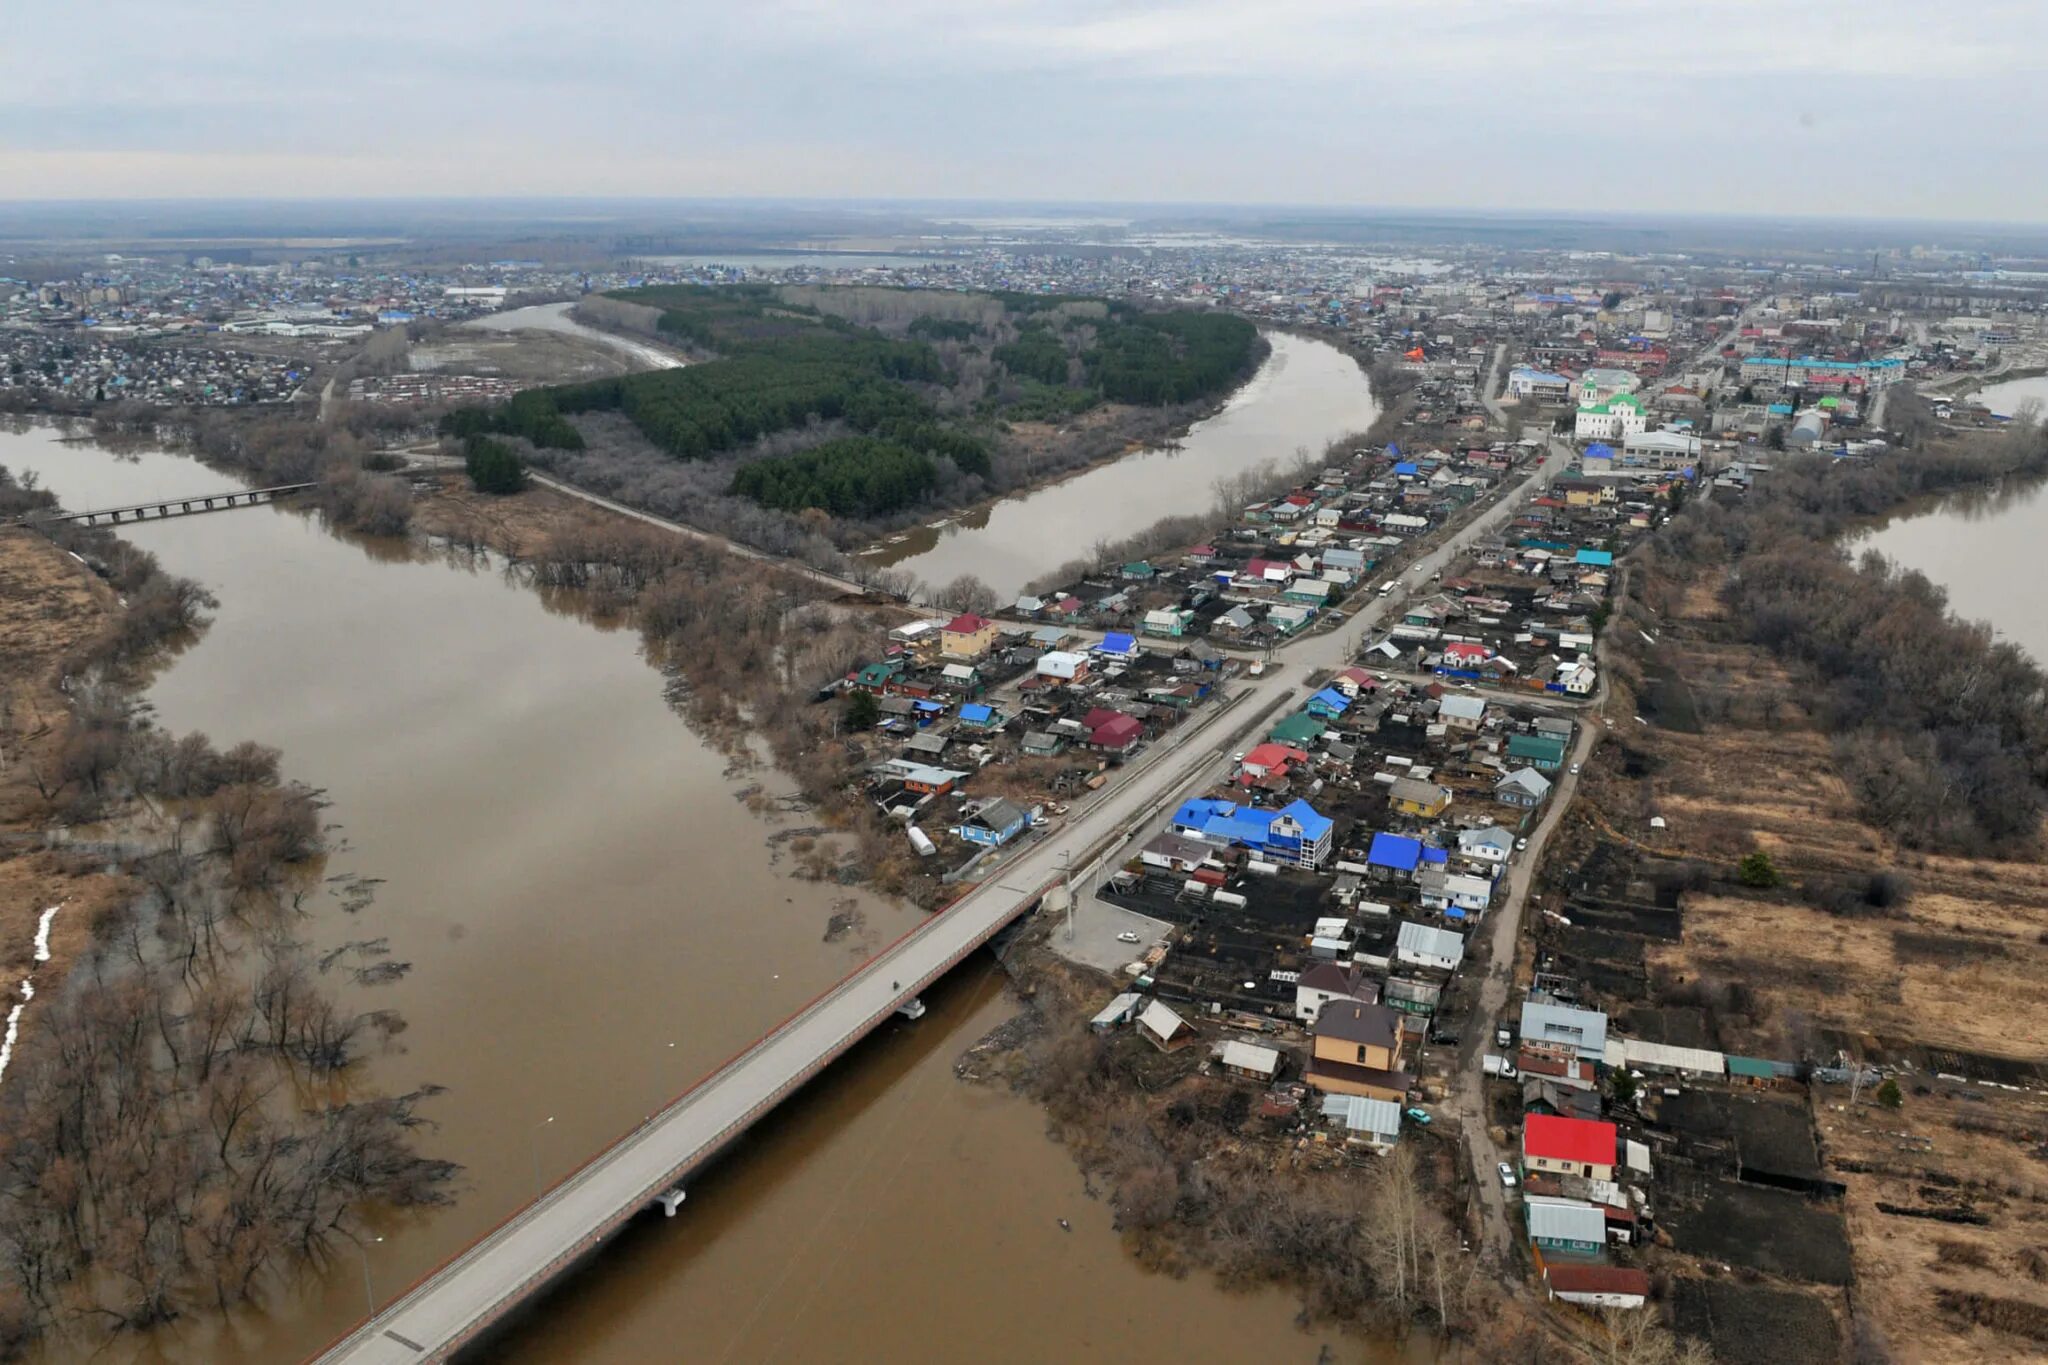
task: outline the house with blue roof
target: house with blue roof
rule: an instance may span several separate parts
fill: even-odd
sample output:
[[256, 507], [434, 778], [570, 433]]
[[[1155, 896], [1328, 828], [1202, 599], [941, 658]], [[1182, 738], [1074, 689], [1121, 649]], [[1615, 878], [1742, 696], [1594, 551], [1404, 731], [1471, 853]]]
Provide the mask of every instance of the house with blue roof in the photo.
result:
[[1312, 696], [1305, 705], [1304, 709], [1308, 714], [1324, 719], [1334, 719], [1342, 716], [1352, 704], [1352, 699], [1333, 688], [1325, 688]]
[[1298, 866], [1315, 868], [1330, 855], [1333, 841], [1334, 821], [1316, 811], [1304, 800], [1296, 799], [1280, 810], [1270, 824], [1264, 851], [1284, 855]]
[[1109, 632], [1093, 649], [1094, 653], [1104, 657], [1124, 659], [1135, 659], [1141, 651], [1135, 637], [1129, 633], [1117, 632]]
[[1600, 550], [1582, 548], [1576, 551], [1575, 564], [1599, 567], [1611, 567], [1614, 558], [1612, 552]]
[[1267, 811], [1217, 799], [1197, 798], [1184, 802], [1169, 822], [1173, 833], [1221, 846], [1242, 846], [1268, 858], [1311, 868], [1318, 866], [1331, 854], [1335, 823], [1298, 798], [1279, 811]]
[[1397, 476], [1413, 478], [1418, 474], [1418, 465], [1412, 461], [1399, 461], [1394, 466], [1394, 472]]
[[1419, 839], [1383, 832], [1374, 835], [1368, 854], [1368, 867], [1382, 874], [1414, 874], [1422, 857], [1423, 845]]
[[1006, 722], [1006, 717], [989, 704], [970, 703], [961, 706], [957, 713], [958, 722], [963, 726], [986, 730], [1000, 729]]

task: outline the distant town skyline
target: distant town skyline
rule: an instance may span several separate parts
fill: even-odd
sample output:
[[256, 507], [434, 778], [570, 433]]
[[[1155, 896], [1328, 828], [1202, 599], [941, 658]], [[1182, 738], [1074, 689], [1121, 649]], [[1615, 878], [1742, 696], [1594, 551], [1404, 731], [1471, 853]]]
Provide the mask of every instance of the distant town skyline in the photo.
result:
[[600, 196], [1094, 200], [1605, 212], [1839, 215], [2006, 222], [2048, 222], [2048, 183], [2024, 169], [2048, 162], [2048, 9], [2011, 0], [1984, 0], [1959, 24], [1908, 0], [1786, 4], [1739, 0], [1689, 10], [1617, 0], [1275, 0], [1263, 5], [901, 0], [888, 4], [784, 0], [739, 7], [618, 0], [598, 8], [461, 0], [426, 6], [367, 0], [341, 13], [264, 9], [198, 16], [138, 0], [86, 0], [12, 13], [0, 59], [0, 199], [213, 197]]

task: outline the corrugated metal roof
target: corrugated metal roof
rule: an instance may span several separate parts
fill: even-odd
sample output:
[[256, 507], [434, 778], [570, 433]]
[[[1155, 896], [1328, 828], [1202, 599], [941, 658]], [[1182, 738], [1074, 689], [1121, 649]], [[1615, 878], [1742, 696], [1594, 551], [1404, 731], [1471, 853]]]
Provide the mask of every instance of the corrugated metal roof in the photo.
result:
[[1710, 1050], [1678, 1047], [1627, 1038], [1623, 1043], [1626, 1065], [1707, 1075], [1725, 1075], [1727, 1070], [1724, 1054]]
[[1551, 1196], [1530, 1195], [1525, 1198], [1528, 1232], [1531, 1237], [1562, 1241], [1581, 1242], [1604, 1245], [1606, 1240], [1605, 1215], [1601, 1210], [1588, 1202]]
[[1350, 1131], [1387, 1135], [1397, 1134], [1400, 1126], [1400, 1109], [1394, 1102], [1360, 1096], [1331, 1094], [1324, 1097], [1324, 1116], [1342, 1120]]
[[1281, 1056], [1277, 1050], [1236, 1040], [1227, 1040], [1220, 1048], [1220, 1059], [1226, 1067], [1250, 1071], [1263, 1075], [1271, 1076], [1277, 1071]]
[[1454, 963], [1462, 961], [1464, 950], [1464, 937], [1454, 931], [1414, 922], [1403, 922], [1398, 934], [1397, 947], [1401, 952], [1447, 959]]
[[1607, 1020], [1603, 1013], [1553, 1004], [1545, 1001], [1530, 1000], [1523, 1004], [1521, 1015], [1521, 1036], [1526, 1041], [1573, 1045], [1585, 1056], [1605, 1060]]

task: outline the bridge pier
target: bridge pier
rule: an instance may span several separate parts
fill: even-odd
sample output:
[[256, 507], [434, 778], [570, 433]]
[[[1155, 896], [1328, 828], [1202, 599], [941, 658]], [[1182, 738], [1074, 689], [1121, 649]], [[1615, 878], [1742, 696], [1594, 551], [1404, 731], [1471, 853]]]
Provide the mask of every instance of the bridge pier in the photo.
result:
[[914, 1021], [922, 1018], [926, 1012], [926, 1007], [919, 996], [913, 998], [897, 1006], [896, 1013], [908, 1020]]
[[686, 1191], [679, 1186], [656, 1195], [656, 1202], [660, 1204], [666, 1216], [672, 1218], [676, 1215], [678, 1208], [686, 1199]]

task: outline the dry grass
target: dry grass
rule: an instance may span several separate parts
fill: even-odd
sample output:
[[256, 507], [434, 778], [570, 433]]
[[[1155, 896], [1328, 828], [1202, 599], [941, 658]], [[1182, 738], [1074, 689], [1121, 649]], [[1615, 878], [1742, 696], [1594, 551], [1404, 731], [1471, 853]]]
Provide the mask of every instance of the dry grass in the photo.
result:
[[[1830, 914], [1793, 895], [1687, 894], [1681, 943], [1649, 947], [1652, 972], [1743, 981], [1758, 994], [1756, 1022], [1747, 1032], [1723, 1020], [1729, 1047], [1768, 1056], [1794, 1056], [1793, 1017], [1858, 1033], [2025, 1059], [2048, 1054], [2048, 865], [1939, 856], [1909, 851], [1863, 821], [1808, 707], [1809, 686], [1759, 649], [1730, 641], [1716, 582], [1666, 586], [1660, 662], [1684, 679], [1699, 706], [1705, 732], [1696, 736], [1637, 726], [1625, 738], [1651, 761], [1652, 776], [1633, 780], [1608, 767], [1589, 786], [1595, 824], [1641, 833], [1646, 810], [1665, 816], [1669, 829], [1641, 839], [1660, 853], [1729, 867], [1750, 851], [1763, 849], [1790, 883], [1900, 872], [1912, 889], [1902, 909], [1849, 919]], [[1845, 1205], [1861, 1306], [1876, 1317], [1898, 1359], [1956, 1365], [2032, 1357], [2039, 1344], [1941, 1308], [1937, 1293], [2048, 1306], [2048, 1287], [2029, 1267], [2048, 1262], [2048, 1096], [1983, 1087], [1983, 1100], [1916, 1093], [1908, 1076], [1903, 1110], [1884, 1110], [1867, 1094], [1851, 1112], [1846, 1088], [1823, 1087], [1816, 1101], [1824, 1158], [1848, 1189]], [[1879, 1202], [1901, 1207], [1963, 1207], [1985, 1216], [1984, 1227], [1882, 1213]], [[1978, 1313], [2006, 1322], [2014, 1309]]]
[[[2040, 1346], [2012, 1333], [1967, 1323], [1936, 1308], [1942, 1290], [2018, 1301], [2048, 1313], [2048, 1285], [2031, 1272], [2048, 1240], [2048, 1174], [2037, 1153], [2040, 1137], [2048, 1132], [2048, 1100], [2002, 1093], [1984, 1102], [1909, 1093], [1901, 1111], [1884, 1110], [1867, 1097], [1851, 1111], [1846, 1088], [1828, 1088], [1819, 1105], [1819, 1126], [1825, 1153], [1849, 1188], [1845, 1206], [1856, 1263], [1860, 1300], [1876, 1313], [1898, 1359], [1952, 1365], [2031, 1358]], [[1880, 1202], [1896, 1207], [1968, 1209], [1988, 1220], [1984, 1226], [1964, 1226], [1882, 1212]]]
[[[47, 811], [33, 773], [50, 772], [70, 726], [71, 713], [57, 685], [63, 660], [102, 632], [119, 606], [111, 590], [71, 556], [37, 534], [0, 529], [0, 686], [0, 978], [11, 985], [34, 970], [39, 988], [47, 992], [87, 943], [95, 920], [129, 898], [133, 889], [126, 878], [82, 870], [73, 859], [27, 847], [42, 826]], [[49, 962], [33, 962], [34, 935], [44, 908], [63, 906], [52, 926]]]

